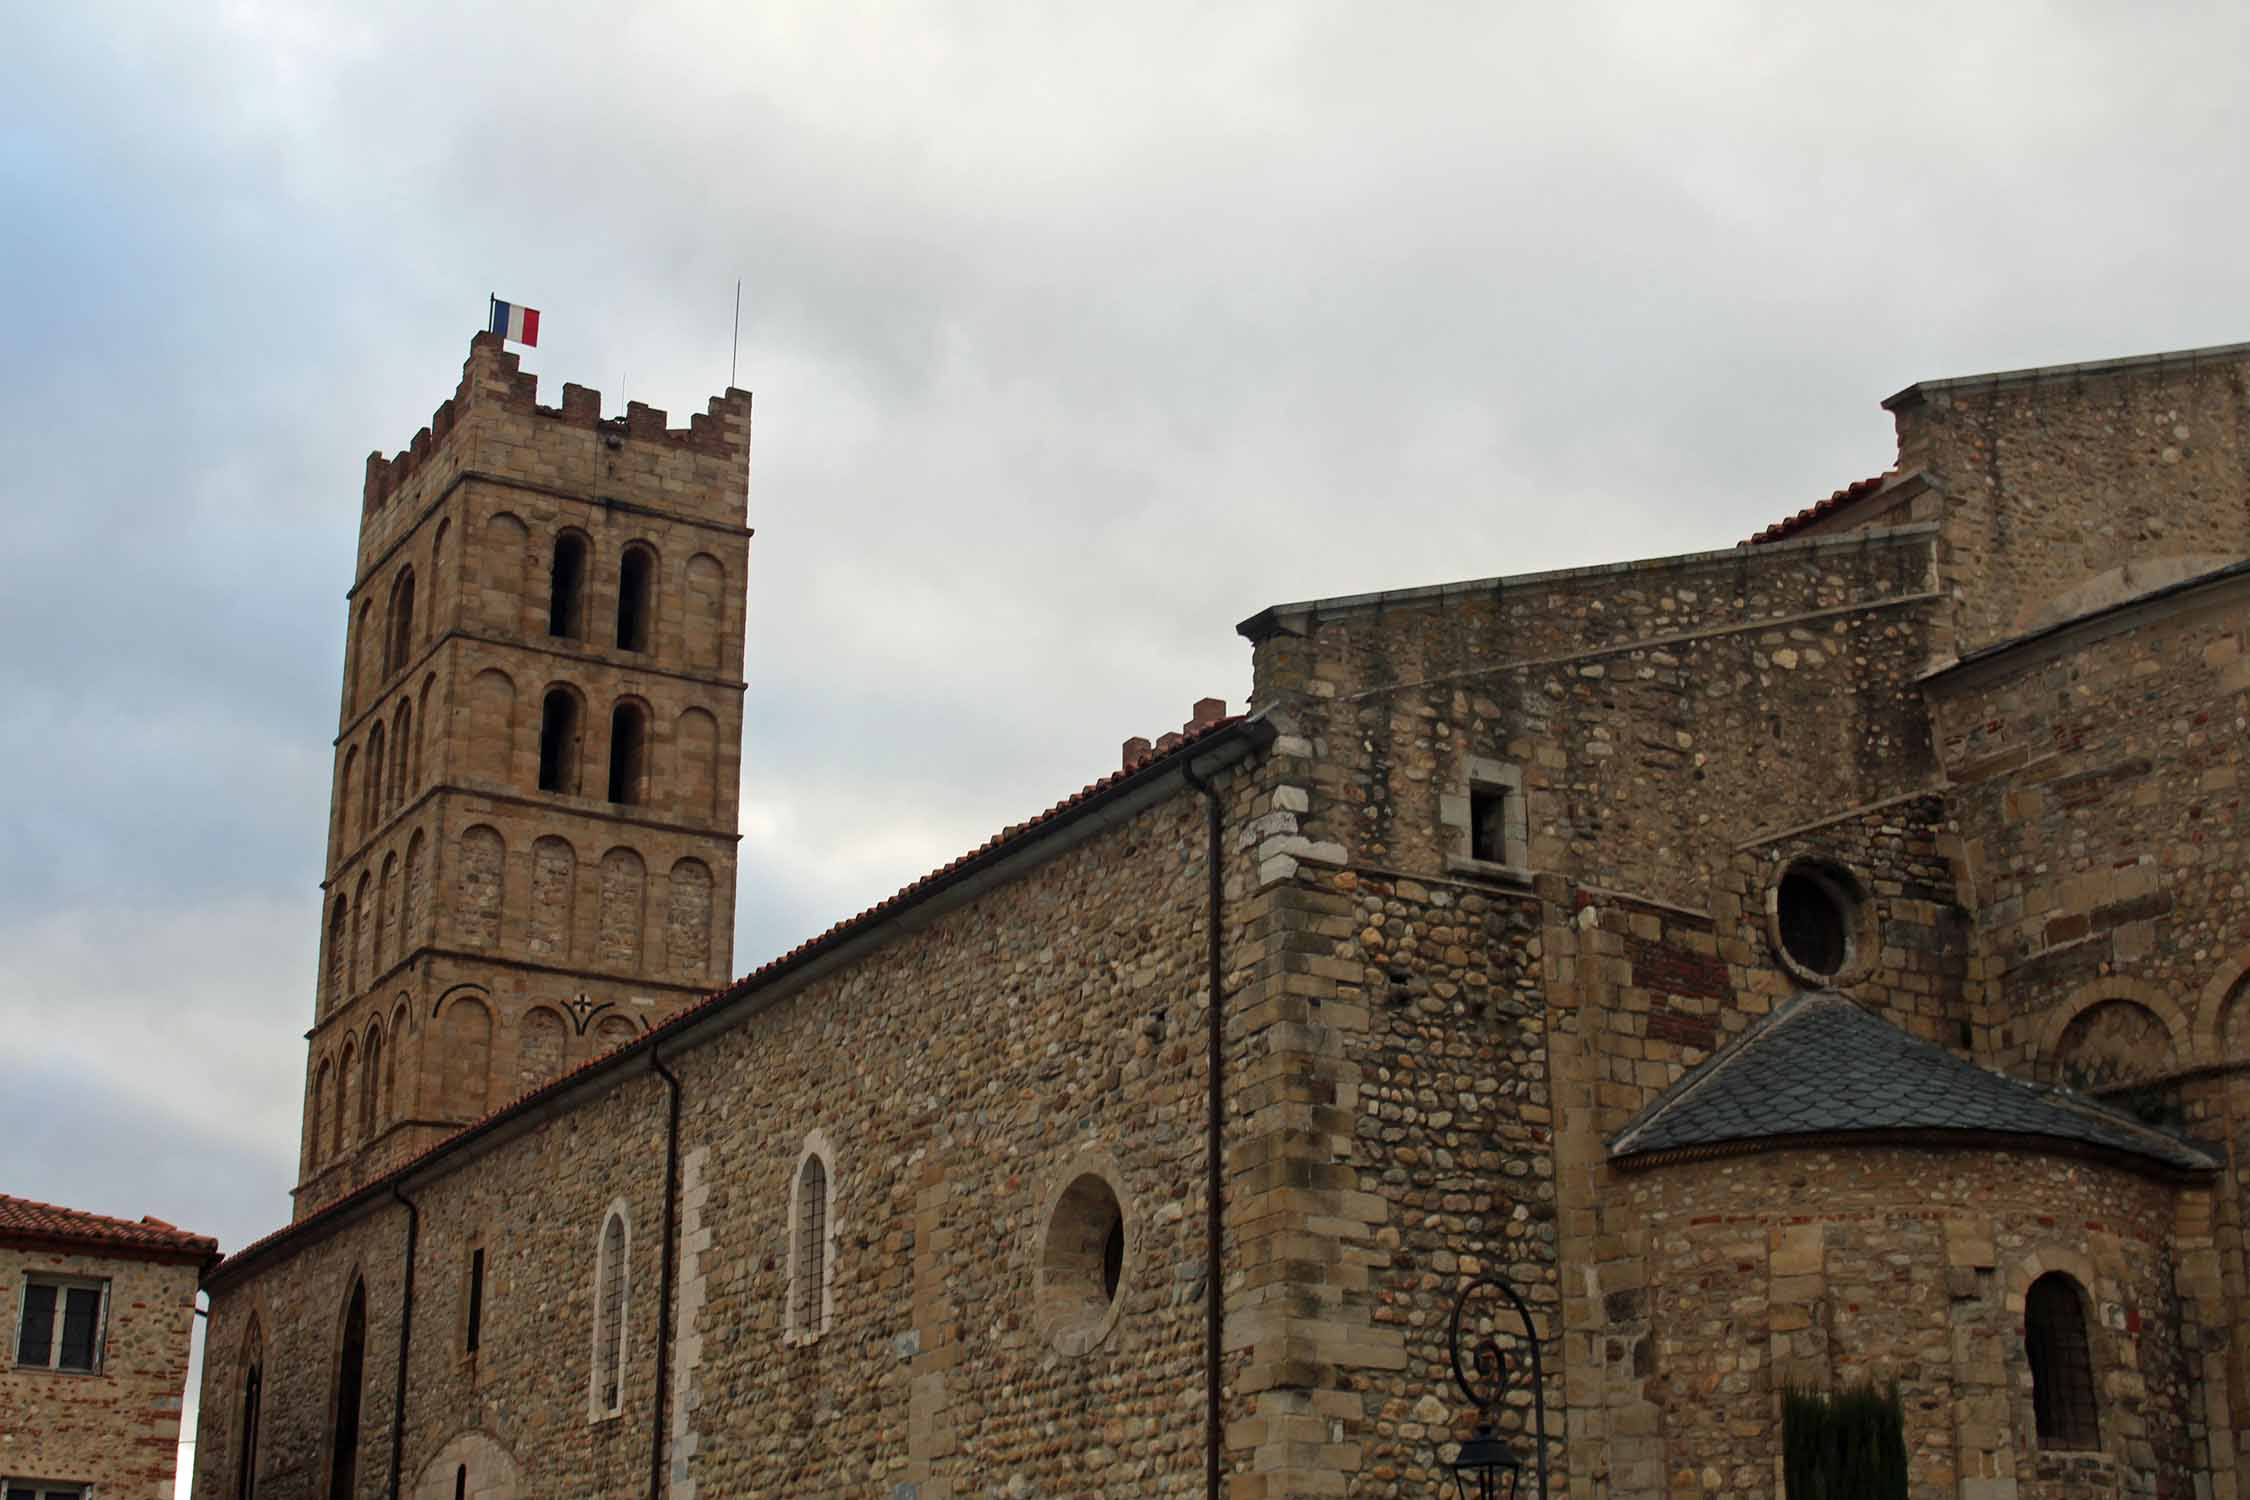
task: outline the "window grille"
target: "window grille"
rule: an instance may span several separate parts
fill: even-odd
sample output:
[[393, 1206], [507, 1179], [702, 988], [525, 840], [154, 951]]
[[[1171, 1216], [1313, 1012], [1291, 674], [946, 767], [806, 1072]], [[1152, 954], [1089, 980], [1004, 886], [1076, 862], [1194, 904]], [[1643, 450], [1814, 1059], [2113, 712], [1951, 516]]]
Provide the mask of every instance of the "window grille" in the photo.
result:
[[794, 1325], [800, 1334], [810, 1336], [822, 1332], [827, 1190], [826, 1170], [818, 1156], [808, 1157], [800, 1175], [798, 1204]]
[[613, 1414], [621, 1410], [621, 1379], [624, 1313], [627, 1288], [626, 1226], [622, 1214], [613, 1213], [605, 1224], [599, 1255], [596, 1354], [596, 1404], [598, 1413]]
[[2077, 1285], [2062, 1273], [2049, 1273], [2033, 1283], [2025, 1299], [2025, 1326], [2038, 1444], [2045, 1449], [2085, 1450], [2099, 1447], [2098, 1413], [2083, 1302]]

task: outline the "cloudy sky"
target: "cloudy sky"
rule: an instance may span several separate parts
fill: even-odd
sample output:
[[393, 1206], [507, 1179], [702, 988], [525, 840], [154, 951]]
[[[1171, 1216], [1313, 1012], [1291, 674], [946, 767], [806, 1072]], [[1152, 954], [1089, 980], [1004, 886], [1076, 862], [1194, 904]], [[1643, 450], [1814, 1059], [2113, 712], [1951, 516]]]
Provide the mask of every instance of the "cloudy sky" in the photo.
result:
[[1890, 461], [1883, 396], [1916, 379], [2250, 338], [2241, 285], [2250, 144], [2239, 103], [2248, 11], [2239, 5], [1359, 4], [501, 6], [219, 3], [29, 7], [0, 58], [5, 532], [0, 801], [0, 1190], [179, 1222], [236, 1246], [282, 1222], [294, 1162], [342, 632], [364, 455], [401, 447], [452, 387], [489, 292], [542, 308], [544, 393], [569, 379], [685, 413], [726, 384], [734, 281], [744, 282], [739, 383], [757, 392], [738, 969], [747, 969], [1114, 766], [1119, 740], [1176, 724], [1199, 695], [1245, 696], [1249, 654], [1233, 623], [1277, 601], [1725, 545]]

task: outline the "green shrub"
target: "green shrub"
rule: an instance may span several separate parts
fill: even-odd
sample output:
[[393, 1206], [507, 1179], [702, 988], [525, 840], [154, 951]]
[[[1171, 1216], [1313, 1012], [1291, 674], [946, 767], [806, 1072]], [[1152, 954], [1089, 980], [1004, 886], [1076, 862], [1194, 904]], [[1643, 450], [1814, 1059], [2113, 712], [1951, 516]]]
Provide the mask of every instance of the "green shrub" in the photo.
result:
[[1872, 1383], [1837, 1393], [1787, 1388], [1783, 1396], [1784, 1493], [1792, 1500], [1904, 1500], [1908, 1492], [1908, 1468], [1902, 1404], [1895, 1381], [1886, 1391], [1878, 1391]]

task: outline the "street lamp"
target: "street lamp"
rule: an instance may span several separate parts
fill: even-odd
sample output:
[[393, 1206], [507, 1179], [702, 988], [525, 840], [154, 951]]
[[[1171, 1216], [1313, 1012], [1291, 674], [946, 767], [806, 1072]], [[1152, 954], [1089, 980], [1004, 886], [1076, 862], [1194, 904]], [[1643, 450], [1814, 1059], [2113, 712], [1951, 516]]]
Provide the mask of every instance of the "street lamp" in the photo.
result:
[[1535, 1466], [1539, 1500], [1548, 1500], [1548, 1485], [1543, 1380], [1537, 1331], [1525, 1301], [1505, 1279], [1489, 1273], [1467, 1284], [1458, 1296], [1449, 1324], [1449, 1341], [1454, 1380], [1466, 1399], [1480, 1411], [1475, 1435], [1461, 1445], [1451, 1466], [1459, 1500], [1516, 1500], [1522, 1469], [1510, 1448], [1497, 1437], [1493, 1417], [1508, 1385], [1508, 1357], [1495, 1334], [1477, 1335], [1469, 1353], [1475, 1380], [1463, 1360], [1463, 1319], [1470, 1300], [1480, 1289], [1491, 1288], [1505, 1297], [1520, 1319], [1530, 1359], [1530, 1377], [1535, 1413]]

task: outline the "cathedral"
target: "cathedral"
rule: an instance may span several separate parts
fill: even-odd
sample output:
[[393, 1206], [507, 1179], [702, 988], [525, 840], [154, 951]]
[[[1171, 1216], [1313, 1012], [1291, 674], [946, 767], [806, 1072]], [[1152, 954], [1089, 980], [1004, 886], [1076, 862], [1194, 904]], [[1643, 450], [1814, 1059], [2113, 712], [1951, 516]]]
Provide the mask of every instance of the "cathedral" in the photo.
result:
[[[428, 428], [368, 466], [348, 630], [293, 1220], [210, 1271], [197, 1500], [867, 1497], [871, 1500], [1437, 1500], [1482, 1421], [1529, 1497], [1779, 1500], [1787, 1392], [1895, 1387], [1915, 1500], [2250, 1500], [2250, 1322], [2238, 1145], [2250, 1145], [2250, 928], [2239, 782], [2250, 711], [2250, 344], [1924, 382], [1891, 397], [1896, 463], [1738, 544], [1677, 556], [1271, 605], [1244, 621], [1253, 692], [1240, 713], [1211, 698], [1086, 787], [750, 974], [732, 978], [751, 397], [730, 389], [686, 425], [567, 384], [553, 407], [487, 333]], [[1462, 1291], [1496, 1276], [1523, 1299], [1528, 1340], [1486, 1309], [1472, 1323], [1510, 1351], [1504, 1387], [1482, 1411], [1456, 1383], [1450, 1320]]]

